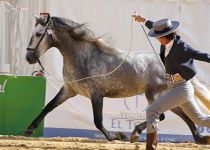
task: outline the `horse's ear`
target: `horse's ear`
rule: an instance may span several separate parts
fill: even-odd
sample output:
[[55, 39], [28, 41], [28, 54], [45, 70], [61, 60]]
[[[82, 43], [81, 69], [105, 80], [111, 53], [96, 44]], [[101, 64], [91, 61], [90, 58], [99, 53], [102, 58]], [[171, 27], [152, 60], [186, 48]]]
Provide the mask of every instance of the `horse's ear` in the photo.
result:
[[49, 14], [47, 15], [40, 14], [40, 16], [36, 15], [35, 16], [36, 21], [36, 25], [39, 24], [44, 25], [42, 26], [47, 25], [47, 23], [48, 23], [50, 19], [50, 15]]
[[37, 15], [33, 16], [35, 17], [36, 22], [35, 26], [41, 23], [41, 17]]

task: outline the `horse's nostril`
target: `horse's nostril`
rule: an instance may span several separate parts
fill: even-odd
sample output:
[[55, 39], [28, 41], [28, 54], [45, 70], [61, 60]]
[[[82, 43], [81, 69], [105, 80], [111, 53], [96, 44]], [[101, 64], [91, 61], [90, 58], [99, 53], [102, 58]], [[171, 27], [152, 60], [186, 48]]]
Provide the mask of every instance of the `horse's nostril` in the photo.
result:
[[27, 60], [29, 63], [30, 59], [26, 54], [25, 60], [26, 58], [26, 62]]
[[26, 61], [30, 63], [31, 61], [30, 57], [27, 55], [26, 56]]
[[25, 55], [27, 56], [25, 57], [27, 62], [31, 64], [32, 62], [32, 61], [29, 55]]
[[37, 62], [37, 57], [35, 52], [33, 51], [27, 51], [25, 59], [29, 62], [27, 63], [33, 64]]

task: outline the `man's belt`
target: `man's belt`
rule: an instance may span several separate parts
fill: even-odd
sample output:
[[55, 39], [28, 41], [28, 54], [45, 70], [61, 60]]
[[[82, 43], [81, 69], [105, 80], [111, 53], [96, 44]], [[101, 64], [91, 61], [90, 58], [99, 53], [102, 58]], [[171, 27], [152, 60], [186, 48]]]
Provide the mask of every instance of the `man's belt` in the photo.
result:
[[186, 80], [178, 73], [174, 74], [165, 74], [165, 79], [166, 77], [167, 81], [172, 82], [178, 82]]

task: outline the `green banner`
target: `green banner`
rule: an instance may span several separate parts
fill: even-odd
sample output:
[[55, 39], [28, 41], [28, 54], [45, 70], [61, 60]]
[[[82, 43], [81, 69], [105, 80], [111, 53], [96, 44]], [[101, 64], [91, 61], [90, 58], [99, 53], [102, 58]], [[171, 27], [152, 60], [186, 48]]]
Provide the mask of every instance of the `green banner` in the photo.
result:
[[[26, 129], [40, 112], [44, 106], [45, 101], [45, 97], [46, 79], [42, 77], [30, 76], [20, 76], [4, 75], [0, 75], [0, 135], [23, 135]], [[33, 136], [38, 137], [43, 135], [44, 123], [42, 122], [37, 130]]]

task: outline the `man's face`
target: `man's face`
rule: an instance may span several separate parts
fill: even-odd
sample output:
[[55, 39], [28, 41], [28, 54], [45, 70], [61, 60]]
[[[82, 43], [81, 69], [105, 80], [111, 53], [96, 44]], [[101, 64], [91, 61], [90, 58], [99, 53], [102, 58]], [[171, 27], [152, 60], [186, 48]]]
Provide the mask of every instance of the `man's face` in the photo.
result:
[[162, 44], [160, 45], [165, 45], [169, 43], [170, 41], [170, 40], [163, 36], [164, 37], [158, 37], [157, 40]]

